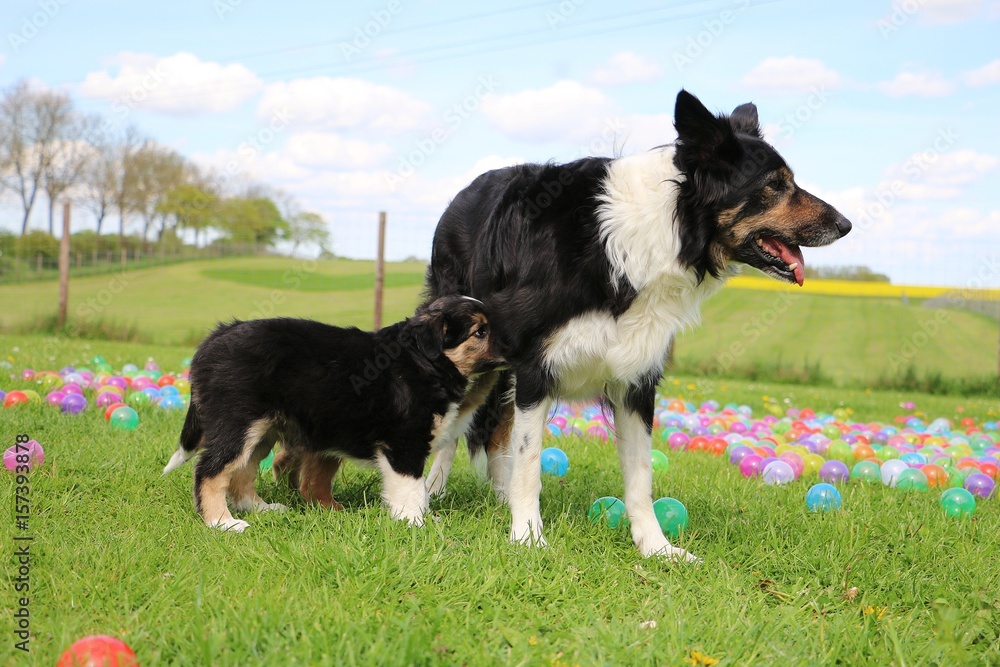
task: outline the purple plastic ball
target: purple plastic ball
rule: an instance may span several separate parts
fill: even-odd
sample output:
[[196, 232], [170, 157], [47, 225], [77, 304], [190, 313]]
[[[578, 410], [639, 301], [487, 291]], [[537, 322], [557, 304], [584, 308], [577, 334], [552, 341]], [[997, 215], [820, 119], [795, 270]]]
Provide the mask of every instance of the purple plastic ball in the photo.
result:
[[740, 445], [735, 447], [731, 450], [729, 459], [731, 465], [739, 465], [746, 456], [754, 454], [753, 450], [749, 447], [745, 445]]
[[761, 467], [762, 457], [756, 454], [749, 454], [742, 459], [739, 465], [740, 473], [745, 477], [751, 477], [759, 475], [761, 471]]
[[62, 412], [69, 414], [77, 414], [86, 410], [88, 403], [85, 397], [79, 394], [66, 394], [63, 399], [60, 405]]
[[690, 440], [690, 437], [684, 433], [679, 431], [670, 434], [668, 438], [668, 444], [673, 450], [683, 450]]
[[989, 476], [983, 473], [972, 473], [965, 479], [964, 488], [978, 498], [990, 498], [994, 492], [995, 486], [994, 480]]
[[833, 484], [847, 482], [850, 477], [850, 472], [846, 464], [838, 460], [829, 460], [822, 465], [819, 471], [819, 478], [825, 482]]

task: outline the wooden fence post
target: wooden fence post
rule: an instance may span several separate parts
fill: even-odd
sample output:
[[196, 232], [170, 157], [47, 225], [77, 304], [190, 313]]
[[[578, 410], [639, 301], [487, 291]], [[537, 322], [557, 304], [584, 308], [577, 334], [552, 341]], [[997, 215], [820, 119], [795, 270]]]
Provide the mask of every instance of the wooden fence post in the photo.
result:
[[384, 279], [384, 254], [386, 223], [386, 212], [382, 211], [379, 215], [378, 244], [375, 272], [375, 290], [374, 323], [374, 330], [377, 331], [381, 328], [382, 322]]
[[58, 264], [59, 270], [59, 301], [57, 321], [57, 329], [62, 329], [66, 324], [68, 304], [68, 290], [70, 255], [70, 202], [66, 200], [63, 207], [63, 225], [62, 236], [60, 240], [59, 260]]

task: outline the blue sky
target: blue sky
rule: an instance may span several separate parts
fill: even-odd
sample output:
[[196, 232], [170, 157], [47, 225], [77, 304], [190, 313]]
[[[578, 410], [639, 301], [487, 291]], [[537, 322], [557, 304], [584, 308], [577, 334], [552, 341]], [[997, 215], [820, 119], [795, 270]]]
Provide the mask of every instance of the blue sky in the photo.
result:
[[[724, 0], [608, 3], [589, 0], [476, 4], [446, 0], [388, 0], [348, 3], [213, 0], [143, 3], [72, 0], [5, 2], [0, 45], [0, 86], [22, 79], [70, 93], [81, 110], [103, 114], [116, 127], [135, 122], [146, 134], [204, 166], [224, 171], [234, 185], [252, 178], [280, 187], [329, 220], [338, 254], [372, 256], [378, 210], [389, 211], [388, 255], [427, 257], [435, 222], [451, 196], [483, 170], [522, 161], [569, 160], [587, 154], [628, 154], [671, 141], [673, 97], [684, 86], [711, 108], [726, 111], [748, 100], [756, 103], [768, 137], [793, 168], [801, 185], [837, 205], [857, 225], [851, 235], [833, 247], [805, 251], [807, 265], [865, 264], [901, 283], [1000, 286], [1000, 142], [997, 131], [1000, 103], [1000, 0], [879, 0], [818, 3], [801, 0]], [[13, 228], [16, 205], [8, 199], [0, 210], [0, 224]], [[74, 226], [91, 224], [81, 211]]]

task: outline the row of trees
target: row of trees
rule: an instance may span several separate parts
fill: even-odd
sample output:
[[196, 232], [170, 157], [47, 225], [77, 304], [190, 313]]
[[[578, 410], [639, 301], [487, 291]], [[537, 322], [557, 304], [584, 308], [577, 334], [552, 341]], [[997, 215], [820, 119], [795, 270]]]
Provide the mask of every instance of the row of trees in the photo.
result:
[[20, 236], [27, 235], [32, 214], [41, 202], [47, 203], [48, 233], [53, 235], [56, 203], [69, 198], [92, 214], [99, 239], [106, 221], [117, 219], [120, 244], [124, 242], [127, 227], [139, 225], [144, 243], [162, 239], [168, 231], [177, 236], [185, 229], [207, 242], [210, 230], [234, 242], [270, 246], [280, 239], [291, 242], [293, 254], [302, 243], [314, 243], [325, 251], [330, 241], [327, 225], [319, 214], [301, 210], [294, 199], [275, 189], [253, 182], [230, 183], [211, 172], [203, 170], [179, 153], [142, 135], [133, 124], [118, 128], [107, 120], [78, 112], [67, 95], [55, 91], [34, 89], [23, 80], [0, 96], [0, 195], [13, 196], [21, 203]]

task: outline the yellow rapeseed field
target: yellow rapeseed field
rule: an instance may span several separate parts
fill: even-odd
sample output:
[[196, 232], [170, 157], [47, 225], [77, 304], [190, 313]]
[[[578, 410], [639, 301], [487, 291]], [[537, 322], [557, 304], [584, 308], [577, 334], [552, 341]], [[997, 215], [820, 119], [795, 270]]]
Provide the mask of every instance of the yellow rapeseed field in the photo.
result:
[[953, 292], [960, 292], [964, 298], [984, 300], [1000, 300], [1000, 290], [986, 290], [958, 289], [953, 287], [902, 285], [878, 282], [867, 282], [840, 280], [807, 279], [802, 287], [780, 282], [767, 277], [753, 276], [737, 276], [727, 282], [729, 288], [774, 291], [795, 291], [802, 293], [828, 295], [891, 298], [900, 298], [904, 295], [911, 298], [926, 299]]

